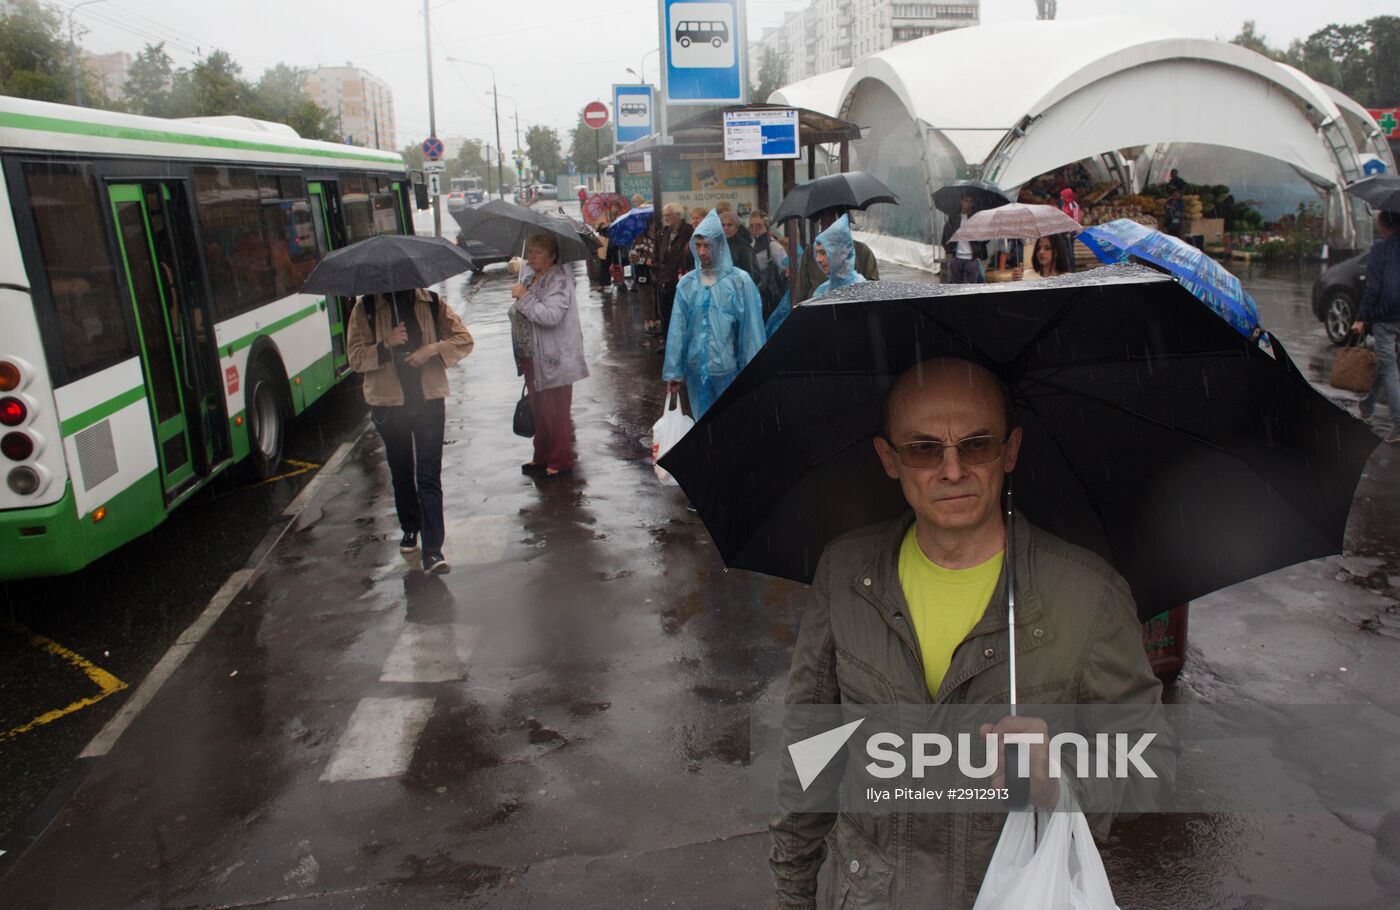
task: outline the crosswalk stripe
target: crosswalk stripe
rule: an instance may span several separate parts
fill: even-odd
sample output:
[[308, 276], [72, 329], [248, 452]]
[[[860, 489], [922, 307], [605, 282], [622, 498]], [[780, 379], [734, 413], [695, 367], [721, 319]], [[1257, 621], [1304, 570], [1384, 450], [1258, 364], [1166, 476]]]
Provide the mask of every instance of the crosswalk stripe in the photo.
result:
[[435, 683], [459, 680], [465, 677], [467, 663], [481, 635], [481, 626], [455, 624], [437, 625], [409, 623], [400, 635], [383, 667], [381, 681], [403, 683]]
[[414, 751], [416, 739], [425, 727], [433, 710], [434, 698], [399, 697], [381, 698], [369, 697], [360, 700], [320, 780], [331, 782], [366, 780], [401, 776], [408, 770]]

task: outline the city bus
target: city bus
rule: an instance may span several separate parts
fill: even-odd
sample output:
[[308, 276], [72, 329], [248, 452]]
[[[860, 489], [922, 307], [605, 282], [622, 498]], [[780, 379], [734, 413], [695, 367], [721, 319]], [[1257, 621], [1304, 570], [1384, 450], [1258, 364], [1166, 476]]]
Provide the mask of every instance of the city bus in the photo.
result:
[[298, 292], [306, 276], [327, 251], [381, 233], [412, 233], [411, 178], [398, 154], [302, 139], [285, 125], [232, 117], [169, 120], [0, 97], [0, 162], [5, 180], [0, 215], [0, 580], [72, 573], [152, 528], [211, 479], [237, 465], [256, 477], [274, 476], [280, 463], [285, 425], [349, 374], [344, 325], [349, 300]]

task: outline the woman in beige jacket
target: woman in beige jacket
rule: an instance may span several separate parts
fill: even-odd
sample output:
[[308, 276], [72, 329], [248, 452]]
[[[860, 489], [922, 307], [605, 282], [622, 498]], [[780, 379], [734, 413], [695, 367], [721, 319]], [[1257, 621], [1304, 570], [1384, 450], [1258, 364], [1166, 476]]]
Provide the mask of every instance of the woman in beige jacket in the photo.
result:
[[470, 354], [475, 342], [459, 316], [434, 293], [419, 289], [359, 298], [348, 319], [347, 350], [351, 368], [363, 375], [364, 393], [377, 431], [382, 437], [391, 476], [397, 514], [402, 529], [401, 552], [410, 553], [418, 548], [421, 534], [423, 571], [430, 574], [444, 574], [450, 569], [441, 552], [445, 535], [441, 478], [441, 465], [448, 384], [445, 369]]

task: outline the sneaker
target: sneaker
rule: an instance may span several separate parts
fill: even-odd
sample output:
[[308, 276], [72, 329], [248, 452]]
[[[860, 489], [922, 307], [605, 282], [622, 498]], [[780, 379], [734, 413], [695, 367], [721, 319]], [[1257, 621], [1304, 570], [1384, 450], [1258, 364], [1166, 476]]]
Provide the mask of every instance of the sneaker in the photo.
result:
[[693, 503], [688, 501], [686, 507], [687, 512], [692, 513], [698, 513], [698, 509]]
[[445, 560], [441, 554], [424, 554], [422, 561], [423, 570], [425, 574], [434, 575], [440, 575], [447, 574], [450, 570], [450, 566]]
[[410, 553], [418, 549], [419, 544], [417, 531], [405, 531], [401, 540], [399, 549], [401, 553]]

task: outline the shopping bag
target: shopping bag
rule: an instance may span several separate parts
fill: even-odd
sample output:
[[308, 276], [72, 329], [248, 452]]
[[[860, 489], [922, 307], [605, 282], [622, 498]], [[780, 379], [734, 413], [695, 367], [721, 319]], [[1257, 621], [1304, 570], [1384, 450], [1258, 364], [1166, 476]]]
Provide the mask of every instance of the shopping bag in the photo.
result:
[[1009, 813], [973, 910], [1117, 910], [1108, 879], [1085, 816], [1076, 809], [1071, 811], [1039, 812], [1041, 835], [1036, 839], [1036, 812], [1026, 811]]
[[1361, 337], [1349, 333], [1346, 345], [1337, 351], [1329, 380], [1329, 384], [1334, 388], [1361, 393], [1369, 393], [1373, 386], [1376, 370], [1376, 353], [1363, 345]]
[[674, 486], [679, 484], [667, 471], [657, 465], [657, 461], [688, 432], [694, 424], [694, 420], [684, 414], [680, 407], [679, 393], [668, 393], [666, 407], [662, 415], [654, 424], [652, 430], [652, 457], [655, 474], [661, 483]]
[[513, 418], [513, 431], [516, 435], [527, 438], [533, 437], [536, 431], [534, 416], [529, 400], [527, 386], [523, 386], [521, 396], [517, 403]]

